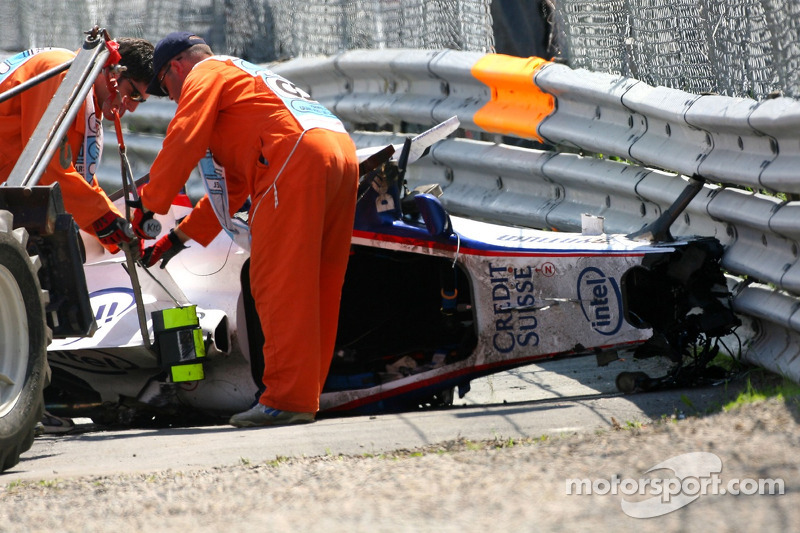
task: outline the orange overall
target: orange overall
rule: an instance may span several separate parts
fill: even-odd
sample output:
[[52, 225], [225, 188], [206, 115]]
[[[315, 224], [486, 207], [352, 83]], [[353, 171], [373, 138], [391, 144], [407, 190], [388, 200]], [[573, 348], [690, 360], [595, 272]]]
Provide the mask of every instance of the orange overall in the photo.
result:
[[[62, 142], [39, 181], [38, 185], [48, 185], [59, 181], [66, 211], [72, 214], [79, 227], [93, 235], [92, 223], [110, 211], [120, 214], [104, 193], [91, 172], [89, 180], [75, 166], [84, 141], [87, 122], [84, 103], [67, 132], [66, 142]], [[43, 82], [0, 104], [0, 184], [7, 180], [13, 168], [66, 73], [62, 73]], [[65, 50], [52, 49], [35, 54], [0, 83], [0, 94], [75, 57], [75, 53]], [[95, 112], [100, 114], [100, 107], [95, 100]]]
[[[320, 128], [305, 129], [261, 77], [251, 75], [226, 60], [214, 59], [197, 63], [184, 81], [176, 113], [168, 128], [162, 149], [151, 167], [149, 183], [140, 192], [145, 208], [164, 214], [198, 162], [209, 148], [224, 170], [232, 213], [250, 196], [252, 203], [249, 216], [251, 236], [251, 288], [266, 341], [262, 350], [265, 365], [261, 403], [285, 411], [316, 412], [333, 353], [338, 321], [340, 299], [348, 258], [355, 209], [358, 169], [355, 147], [347, 134]], [[179, 227], [195, 241], [206, 246], [221, 229], [207, 197], [203, 198]]]

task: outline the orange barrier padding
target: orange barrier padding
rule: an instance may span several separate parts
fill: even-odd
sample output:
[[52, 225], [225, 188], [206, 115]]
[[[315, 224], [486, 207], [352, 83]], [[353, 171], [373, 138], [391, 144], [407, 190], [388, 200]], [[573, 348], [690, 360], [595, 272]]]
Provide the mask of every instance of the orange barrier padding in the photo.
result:
[[526, 138], [533, 138], [543, 141], [538, 134], [538, 127], [542, 120], [554, 110], [555, 101], [552, 95], [545, 93], [534, 84], [533, 77], [538, 70], [551, 62], [537, 57], [522, 58], [498, 54], [488, 54], [474, 64], [470, 72], [474, 77], [492, 89], [491, 100], [475, 113], [473, 122], [488, 132], [514, 135]]

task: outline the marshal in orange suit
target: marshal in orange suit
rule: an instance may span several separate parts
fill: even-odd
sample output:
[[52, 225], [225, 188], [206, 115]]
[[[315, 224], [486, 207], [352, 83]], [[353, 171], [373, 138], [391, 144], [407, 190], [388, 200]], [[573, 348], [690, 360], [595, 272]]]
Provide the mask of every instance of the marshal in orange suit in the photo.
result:
[[[121, 71], [113, 70], [113, 65], [106, 65], [95, 80], [87, 97], [58, 149], [39, 180], [39, 185], [49, 185], [57, 181], [61, 188], [66, 211], [71, 214], [81, 229], [97, 235], [101, 242], [112, 252], [118, 251], [118, 243], [130, 241], [129, 223], [123, 218], [98, 184], [95, 173], [102, 151], [102, 117], [112, 121], [114, 109], [121, 116], [127, 111], [133, 112], [145, 99], [146, 87], [153, 75], [152, 66], [153, 45], [143, 39], [130, 39], [117, 40], [120, 57], [118, 64], [125, 68]], [[25, 146], [67, 73], [63, 72], [24, 91], [0, 104], [0, 184], [8, 179]], [[75, 52], [54, 48], [39, 48], [22, 52], [0, 63], [0, 93], [7, 91], [74, 58]]]
[[[250, 284], [264, 335], [263, 394], [250, 410], [234, 415], [229, 422], [238, 427], [281, 425], [314, 421], [334, 350], [341, 293], [348, 260], [356, 200], [358, 165], [355, 147], [338, 118], [289, 81], [265, 69], [238, 58], [214, 55], [203, 39], [188, 32], [174, 32], [158, 42], [154, 52], [154, 77], [147, 92], [177, 101], [178, 107], [165, 136], [163, 147], [150, 168], [149, 181], [141, 190], [142, 209], [134, 216], [134, 230], [154, 213], [165, 213], [199, 161], [211, 162], [216, 170], [206, 181], [208, 193], [182, 223], [145, 252], [145, 262], [150, 266], [175, 256], [189, 237], [206, 246], [223, 227], [243, 247], [251, 249]], [[248, 227], [230, 216], [250, 198]]]

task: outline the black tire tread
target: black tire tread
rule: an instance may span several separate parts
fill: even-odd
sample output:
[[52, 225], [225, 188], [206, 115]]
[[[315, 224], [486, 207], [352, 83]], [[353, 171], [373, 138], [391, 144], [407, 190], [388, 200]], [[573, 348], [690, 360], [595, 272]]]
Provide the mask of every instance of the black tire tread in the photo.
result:
[[28, 232], [23, 228], [13, 229], [13, 216], [8, 211], [0, 210], [0, 245], [4, 252], [0, 256], [3, 263], [14, 274], [25, 303], [29, 329], [29, 357], [25, 385], [18, 402], [14, 409], [0, 419], [0, 471], [5, 471], [18, 464], [21, 454], [30, 449], [34, 438], [34, 429], [37, 422], [41, 420], [44, 408], [43, 391], [47, 377], [47, 348], [52, 336], [45, 319], [45, 303], [47, 299], [47, 293], [41, 289], [37, 273], [41, 265], [38, 257], [30, 257], [26, 251]]

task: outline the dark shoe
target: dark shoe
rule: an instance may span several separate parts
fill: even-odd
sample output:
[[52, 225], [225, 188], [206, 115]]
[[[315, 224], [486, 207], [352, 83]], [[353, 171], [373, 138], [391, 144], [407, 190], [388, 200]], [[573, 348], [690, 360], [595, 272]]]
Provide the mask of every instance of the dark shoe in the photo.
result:
[[275, 409], [258, 403], [248, 410], [232, 416], [228, 422], [232, 425], [238, 427], [276, 426], [305, 423], [309, 423], [314, 421], [315, 413], [309, 413], [285, 411]]
[[58, 417], [49, 413], [50, 412], [45, 411], [42, 417], [41, 422], [43, 426], [43, 434], [62, 434], [71, 431], [75, 426], [74, 422], [68, 418]]

